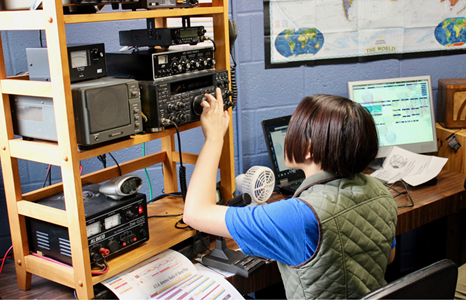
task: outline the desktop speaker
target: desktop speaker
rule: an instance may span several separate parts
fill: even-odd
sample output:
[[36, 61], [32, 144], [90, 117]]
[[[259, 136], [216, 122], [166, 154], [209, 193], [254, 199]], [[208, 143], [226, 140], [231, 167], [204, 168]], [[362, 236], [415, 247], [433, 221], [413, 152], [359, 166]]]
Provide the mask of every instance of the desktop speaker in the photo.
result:
[[466, 127], [466, 78], [460, 78], [456, 79], [439, 79], [438, 84], [437, 114], [437, 121], [443, 126], [447, 128], [461, 128]]

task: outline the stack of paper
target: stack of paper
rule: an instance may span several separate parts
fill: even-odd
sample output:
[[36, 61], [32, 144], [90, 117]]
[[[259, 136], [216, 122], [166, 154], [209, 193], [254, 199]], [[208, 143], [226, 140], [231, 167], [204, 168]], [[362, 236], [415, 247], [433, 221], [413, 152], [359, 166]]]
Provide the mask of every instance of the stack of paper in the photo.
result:
[[371, 176], [372, 176], [388, 183], [393, 183], [399, 180], [402, 180], [412, 186], [416, 186], [426, 182], [432, 179], [438, 175], [447, 161], [447, 158], [416, 154], [395, 146], [385, 160], [382, 168], [372, 173]]

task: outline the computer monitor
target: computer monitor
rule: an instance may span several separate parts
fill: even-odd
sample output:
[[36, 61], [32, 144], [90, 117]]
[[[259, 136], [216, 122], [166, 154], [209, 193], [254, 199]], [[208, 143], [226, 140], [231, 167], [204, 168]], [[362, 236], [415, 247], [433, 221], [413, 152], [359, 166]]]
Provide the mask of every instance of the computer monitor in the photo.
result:
[[348, 82], [349, 99], [357, 102], [364, 106], [373, 116], [377, 128], [379, 139], [379, 151], [376, 158], [383, 158], [388, 156], [394, 145], [415, 153], [422, 153], [437, 152], [437, 146], [434, 107], [433, 102], [431, 80], [430, 76], [418, 76], [414, 77], [395, 78]]

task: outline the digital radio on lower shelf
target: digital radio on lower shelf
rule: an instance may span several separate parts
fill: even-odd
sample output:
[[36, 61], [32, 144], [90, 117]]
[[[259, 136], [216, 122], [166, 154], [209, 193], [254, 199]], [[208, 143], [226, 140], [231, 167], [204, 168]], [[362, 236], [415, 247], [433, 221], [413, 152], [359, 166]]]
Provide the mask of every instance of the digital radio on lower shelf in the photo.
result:
[[157, 132], [163, 130], [165, 126], [169, 125], [173, 122], [180, 125], [200, 120], [200, 116], [202, 112], [201, 102], [205, 100], [204, 94], [210, 94], [215, 95], [215, 90], [217, 86], [221, 89], [226, 108], [231, 106], [229, 86], [228, 71], [224, 70], [206, 70], [188, 74], [183, 74], [159, 79], [151, 81], [139, 81], [141, 92], [141, 102], [144, 114], [147, 118], [144, 122], [144, 127], [147, 132]]
[[[88, 183], [83, 186], [83, 195], [89, 251], [91, 264], [98, 262], [102, 257], [106, 258], [115, 256], [133, 248], [149, 239], [146, 196], [140, 192], [116, 201], [99, 192], [100, 184]], [[67, 228], [54, 224], [31, 218], [26, 218], [30, 251], [56, 260], [71, 265], [72, 257], [69, 234]], [[36, 202], [44, 206], [65, 210], [64, 193], [59, 193], [39, 200]]]

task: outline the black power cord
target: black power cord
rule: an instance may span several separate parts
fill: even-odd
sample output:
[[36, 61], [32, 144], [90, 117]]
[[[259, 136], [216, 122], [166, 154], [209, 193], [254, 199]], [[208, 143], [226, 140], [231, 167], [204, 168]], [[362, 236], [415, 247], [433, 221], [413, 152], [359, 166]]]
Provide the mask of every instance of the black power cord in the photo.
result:
[[179, 179], [180, 183], [181, 195], [184, 203], [186, 199], [187, 189], [186, 168], [183, 164], [182, 158], [181, 141], [179, 129], [176, 123], [172, 121], [177, 133], [178, 146], [179, 150], [179, 158], [180, 162], [179, 171]]
[[[163, 125], [172, 125], [175, 127], [177, 134], [178, 148], [180, 164], [179, 169], [179, 179], [180, 183], [181, 195], [184, 203], [186, 199], [187, 189], [186, 169], [184, 165], [183, 164], [181, 143], [180, 132], [177, 124], [171, 120], [167, 119], [163, 119], [162, 122]], [[182, 218], [175, 224], [175, 228], [180, 229], [186, 229], [190, 227], [188, 225], [184, 226], [179, 226], [179, 224], [185, 224]]]

